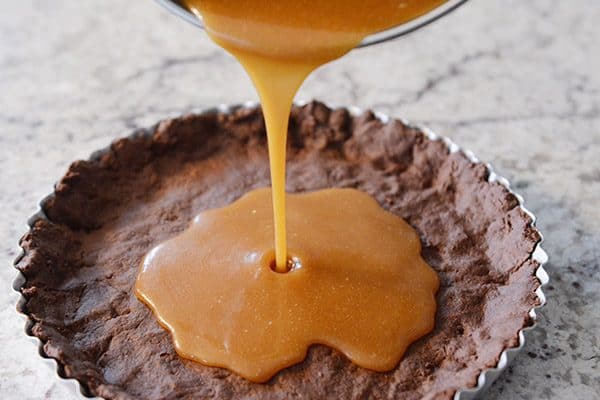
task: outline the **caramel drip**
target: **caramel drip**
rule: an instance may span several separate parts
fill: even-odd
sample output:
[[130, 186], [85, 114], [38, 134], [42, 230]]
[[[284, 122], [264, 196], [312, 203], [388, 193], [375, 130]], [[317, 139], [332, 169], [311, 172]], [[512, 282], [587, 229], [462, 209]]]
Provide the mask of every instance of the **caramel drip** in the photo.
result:
[[285, 159], [288, 118], [293, 99], [301, 84], [310, 73], [320, 66], [343, 55], [358, 45], [364, 37], [411, 20], [442, 4], [444, 0], [333, 0], [308, 2], [297, 0], [238, 0], [234, 1], [212, 0], [183, 0], [183, 4], [202, 19], [209, 35], [214, 41], [235, 56], [244, 67], [257, 89], [264, 112], [268, 139], [273, 195], [276, 264], [280, 272], [284, 270], [287, 257], [286, 237], [285, 188]]
[[437, 274], [420, 258], [421, 243], [413, 229], [400, 218], [384, 210], [368, 195], [353, 189], [333, 189], [287, 196], [289, 234], [288, 241], [292, 270], [284, 274], [273, 271], [273, 214], [270, 189], [260, 189], [249, 193], [225, 208], [206, 211], [196, 217], [188, 230], [152, 250], [145, 258], [135, 287], [136, 293], [154, 312], [163, 326], [172, 333], [176, 349], [181, 356], [212, 366], [225, 367], [252, 381], [264, 382], [280, 370], [302, 360], [311, 344], [320, 343], [336, 348], [358, 365], [377, 371], [389, 370], [397, 364], [409, 344], [432, 329], [436, 307], [435, 296], [438, 286]]

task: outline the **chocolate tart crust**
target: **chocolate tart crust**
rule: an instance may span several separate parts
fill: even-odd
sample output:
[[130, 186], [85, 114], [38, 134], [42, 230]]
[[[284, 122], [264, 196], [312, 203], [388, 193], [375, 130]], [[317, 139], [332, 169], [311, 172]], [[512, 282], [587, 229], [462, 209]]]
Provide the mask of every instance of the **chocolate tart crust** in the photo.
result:
[[223, 369], [207, 367], [178, 357], [170, 338], [132, 291], [141, 258], [154, 246], [184, 230], [193, 216], [205, 209], [224, 206], [251, 189], [270, 185], [265, 132], [260, 108], [240, 108], [227, 112], [214, 111], [172, 119], [113, 143], [109, 149], [72, 164], [51, 195], [42, 204], [43, 213], [32, 221], [30, 230], [20, 241], [25, 254], [15, 264], [24, 277], [17, 287], [24, 299], [17, 308], [29, 317], [28, 332], [43, 341], [42, 355], [56, 359], [62, 376], [77, 379], [87, 394], [112, 399], [175, 399], [232, 398], [261, 399], [313, 398], [450, 399], [458, 389], [475, 386], [479, 372], [496, 365], [503, 349], [518, 345], [518, 332], [533, 323], [528, 312], [540, 302], [534, 291], [541, 285], [534, 274], [539, 264], [531, 255], [541, 239], [529, 215], [520, 208], [518, 200], [501, 183], [488, 181], [488, 169], [484, 164], [471, 162], [462, 152], [450, 152], [442, 141], [428, 139], [422, 132], [395, 119], [384, 123], [370, 111], [354, 117], [346, 108], [331, 109], [316, 101], [292, 110], [288, 141], [288, 192], [299, 192], [331, 187], [353, 187], [365, 191], [387, 209], [406, 219], [419, 232], [423, 245], [423, 257], [438, 273], [441, 281], [435, 330], [412, 345], [396, 369], [386, 373], [372, 372], [353, 365], [341, 353], [324, 346], [312, 345], [304, 362], [280, 372], [266, 384], [255, 384]]

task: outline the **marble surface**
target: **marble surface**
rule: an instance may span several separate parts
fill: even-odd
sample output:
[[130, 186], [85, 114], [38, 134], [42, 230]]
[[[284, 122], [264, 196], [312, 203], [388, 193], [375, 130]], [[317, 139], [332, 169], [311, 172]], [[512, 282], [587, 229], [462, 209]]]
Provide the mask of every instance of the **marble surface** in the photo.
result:
[[[521, 354], [485, 398], [492, 399], [599, 399], [600, 389], [600, 9], [597, 0], [475, 0], [448, 18], [405, 39], [356, 52], [319, 70], [306, 83], [297, 97], [367, 107], [426, 124], [489, 161], [524, 195], [527, 207], [537, 214], [551, 261], [547, 267], [552, 280], [546, 290], [549, 300], [536, 331]], [[170, 15], [149, 0], [125, 1], [7, 0], [0, 2], [0, 198], [2, 209], [0, 244], [0, 399], [75, 399], [81, 396], [68, 390], [39, 357], [35, 347], [23, 333], [24, 320], [15, 313], [16, 296], [10, 286], [16, 272], [11, 267], [26, 220], [72, 160], [81, 158], [137, 127], [150, 125], [161, 118], [188, 110], [257, 98], [241, 68], [201, 32]]]

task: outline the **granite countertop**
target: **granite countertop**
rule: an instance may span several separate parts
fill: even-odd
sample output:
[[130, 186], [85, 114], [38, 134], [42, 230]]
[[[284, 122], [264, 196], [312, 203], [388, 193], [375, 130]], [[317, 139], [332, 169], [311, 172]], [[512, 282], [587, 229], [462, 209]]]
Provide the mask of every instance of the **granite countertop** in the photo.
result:
[[[552, 282], [546, 289], [549, 301], [525, 349], [490, 391], [486, 399], [600, 399], [600, 8], [595, 0], [487, 0], [472, 2], [435, 25], [404, 39], [354, 52], [339, 61], [320, 69], [305, 84], [297, 98], [370, 108], [426, 124], [493, 164], [526, 199], [526, 206], [535, 213], [551, 260], [547, 267]], [[26, 220], [72, 160], [84, 157], [137, 127], [146, 126], [174, 113], [257, 98], [248, 80], [234, 60], [212, 44], [202, 32], [172, 16], [151, 1], [4, 0], [0, 4], [0, 199], [3, 214], [0, 233], [0, 399], [74, 399], [82, 397], [68, 390], [38, 356], [36, 348], [23, 333], [24, 320], [15, 311], [16, 295], [10, 287], [16, 274], [11, 265], [18, 251], [17, 242], [26, 229]]]

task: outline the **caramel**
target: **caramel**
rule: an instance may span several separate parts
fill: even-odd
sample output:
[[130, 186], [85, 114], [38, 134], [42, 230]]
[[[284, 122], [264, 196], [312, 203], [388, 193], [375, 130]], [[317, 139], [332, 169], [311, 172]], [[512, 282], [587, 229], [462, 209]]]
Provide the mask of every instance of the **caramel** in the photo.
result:
[[236, 57], [246, 70], [257, 90], [261, 101], [267, 129], [275, 220], [275, 244], [276, 266], [284, 271], [287, 258], [286, 242], [285, 195], [285, 158], [288, 117], [295, 94], [306, 77], [318, 67], [345, 54], [356, 46], [366, 36], [406, 22], [442, 4], [445, 0], [380, 0], [304, 1], [240, 0], [234, 1], [212, 0], [183, 0], [183, 4], [204, 21], [207, 32], [214, 41]]
[[438, 284], [437, 274], [420, 258], [420, 240], [412, 228], [400, 218], [384, 210], [368, 195], [354, 189], [332, 189], [303, 194], [288, 195], [289, 252], [293, 261], [290, 272], [280, 273], [273, 270], [273, 214], [270, 189], [258, 189], [222, 209], [205, 211], [196, 217], [188, 230], [152, 250], [145, 258], [136, 285], [136, 293], [153, 311], [172, 334], [177, 352], [182, 356], [212, 366], [225, 367], [252, 381], [264, 382], [280, 370], [302, 360], [311, 344], [320, 343], [336, 348], [358, 365], [377, 371], [389, 370], [397, 364], [408, 345], [433, 328]]
[[225, 367], [253, 381], [265, 382], [279, 370], [302, 360], [311, 344], [320, 343], [336, 348], [359, 366], [379, 371], [389, 370], [397, 364], [408, 345], [433, 329], [438, 277], [420, 257], [420, 243], [417, 234], [401, 219], [383, 210], [368, 195], [352, 189], [326, 190], [302, 195], [285, 195], [285, 161], [288, 118], [294, 95], [305, 79], [313, 70], [351, 50], [366, 36], [410, 20], [441, 4], [444, 0], [302, 1], [239, 0], [184, 0], [184, 4], [201, 18], [211, 38], [237, 58], [247, 71], [259, 94], [266, 123], [272, 188], [252, 192], [225, 208], [206, 211], [197, 216], [187, 231], [152, 250], [145, 258], [136, 283], [136, 295], [150, 307], [158, 319], [172, 334], [177, 352], [182, 356], [208, 365]]

